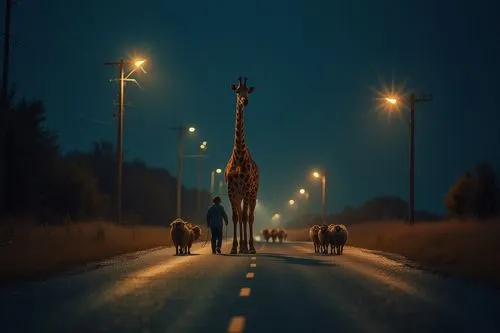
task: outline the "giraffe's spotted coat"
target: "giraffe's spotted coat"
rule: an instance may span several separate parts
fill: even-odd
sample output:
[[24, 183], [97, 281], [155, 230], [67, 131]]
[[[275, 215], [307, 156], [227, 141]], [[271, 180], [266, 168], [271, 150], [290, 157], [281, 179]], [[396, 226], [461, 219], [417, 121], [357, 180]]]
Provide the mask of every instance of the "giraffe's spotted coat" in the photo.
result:
[[[240, 253], [255, 253], [255, 249], [253, 243], [253, 230], [254, 214], [256, 203], [259, 184], [259, 170], [257, 165], [252, 158], [245, 141], [244, 122], [244, 110], [248, 103], [248, 97], [255, 89], [246, 85], [246, 77], [243, 82], [239, 77], [237, 85], [232, 85], [232, 89], [236, 94], [236, 105], [235, 134], [233, 148], [231, 155], [226, 167], [224, 176], [228, 186], [228, 193], [232, 208], [232, 218], [234, 226], [234, 234], [233, 245], [231, 253], [236, 253], [238, 244], [236, 230], [236, 226], [240, 225]], [[249, 226], [249, 232], [247, 235], [247, 221]]]

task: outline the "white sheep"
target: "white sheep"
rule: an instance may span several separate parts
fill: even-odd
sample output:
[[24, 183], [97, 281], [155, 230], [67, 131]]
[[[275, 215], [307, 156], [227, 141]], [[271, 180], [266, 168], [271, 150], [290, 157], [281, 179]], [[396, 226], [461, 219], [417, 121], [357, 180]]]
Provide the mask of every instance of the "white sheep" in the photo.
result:
[[328, 250], [330, 243], [330, 239], [329, 235], [328, 226], [324, 224], [319, 228], [318, 234], [318, 238], [320, 247], [323, 254], [328, 254]]
[[271, 233], [271, 236], [273, 243], [275, 242], [278, 235], [278, 230], [276, 229], [272, 229], [270, 233]]
[[342, 255], [344, 246], [346, 244], [348, 237], [348, 231], [346, 226], [342, 224], [338, 224], [340, 225], [335, 225], [330, 231], [329, 229], [330, 240], [330, 244], [334, 254], [336, 252], [337, 255]]
[[286, 233], [284, 229], [278, 229], [278, 238], [280, 243], [282, 243], [285, 238], [285, 235]]
[[269, 239], [271, 236], [269, 229], [266, 228], [262, 230], [261, 229], [261, 233], [264, 238], [266, 242], [269, 242]]
[[175, 220], [170, 224], [171, 230], [171, 238], [174, 245], [176, 249], [176, 255], [183, 254], [183, 250], [188, 242], [189, 233], [190, 229], [188, 227], [186, 222], [179, 218]]
[[319, 242], [318, 233], [320, 228], [318, 225], [314, 225], [310, 228], [309, 233], [309, 237], [310, 239], [313, 243], [314, 247], [314, 251], [315, 253], [319, 253]]
[[188, 236], [187, 242], [184, 248], [184, 253], [189, 254], [190, 256], [191, 252], [190, 251], [193, 243], [200, 238], [201, 234], [201, 228], [197, 225], [189, 224], [192, 226], [190, 227], [188, 226], [189, 231]]

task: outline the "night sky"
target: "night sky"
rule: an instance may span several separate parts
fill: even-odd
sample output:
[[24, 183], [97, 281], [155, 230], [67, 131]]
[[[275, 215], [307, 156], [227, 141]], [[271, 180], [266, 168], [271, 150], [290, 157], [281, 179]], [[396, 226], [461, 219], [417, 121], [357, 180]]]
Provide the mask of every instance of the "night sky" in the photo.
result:
[[[146, 74], [135, 75], [143, 89], [127, 84], [125, 119], [124, 149], [126, 157], [142, 159], [151, 165], [165, 167], [176, 175], [177, 137], [168, 127], [182, 124], [197, 126], [199, 134], [185, 141], [186, 154], [197, 153], [199, 141], [208, 140], [205, 188], [209, 188], [209, 168], [225, 167], [233, 145], [235, 97], [229, 86], [241, 75], [257, 88], [245, 112], [247, 142], [261, 172], [260, 199], [267, 207], [282, 208], [300, 185], [310, 189], [314, 209], [319, 211], [320, 183], [311, 181], [307, 174], [316, 166], [328, 170], [328, 212], [340, 211], [346, 204], [357, 205], [376, 195], [396, 195], [408, 199], [408, 129], [403, 119], [377, 110], [377, 91], [394, 82], [396, 89], [434, 94], [433, 102], [416, 105], [416, 208], [444, 212], [443, 196], [458, 176], [482, 159], [499, 164], [498, 90], [500, 44], [498, 39], [500, 6], [497, 1], [422, 1], [280, 1], [133, 1], [129, 0], [51, 1], [25, 0], [15, 4], [13, 11], [11, 82], [17, 86], [18, 96], [42, 99], [46, 106], [50, 127], [59, 132], [62, 150], [89, 149], [92, 141], [103, 139], [116, 143], [116, 121], [113, 117], [113, 100], [117, 100], [118, 86], [108, 80], [117, 76], [117, 67], [103, 66], [104, 62], [140, 55], [147, 57]], [[183, 181], [189, 188], [196, 185], [196, 160], [186, 158]]]

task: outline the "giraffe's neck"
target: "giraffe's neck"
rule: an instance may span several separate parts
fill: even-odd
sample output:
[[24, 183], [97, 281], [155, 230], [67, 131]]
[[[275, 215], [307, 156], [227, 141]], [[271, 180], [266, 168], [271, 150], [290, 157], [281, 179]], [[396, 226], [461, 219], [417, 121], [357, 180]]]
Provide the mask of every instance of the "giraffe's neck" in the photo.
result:
[[237, 104], [236, 108], [235, 127], [235, 134], [234, 139], [233, 152], [234, 152], [241, 157], [246, 153], [247, 147], [245, 139], [244, 124], [244, 105]]

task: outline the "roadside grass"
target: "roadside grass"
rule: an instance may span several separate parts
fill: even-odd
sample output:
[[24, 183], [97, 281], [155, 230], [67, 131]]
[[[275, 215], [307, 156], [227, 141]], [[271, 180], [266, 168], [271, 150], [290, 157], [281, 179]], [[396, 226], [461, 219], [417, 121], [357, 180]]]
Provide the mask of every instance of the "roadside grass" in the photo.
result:
[[80, 222], [57, 226], [37, 226], [20, 223], [0, 224], [0, 282], [52, 273], [60, 270], [122, 254], [144, 250], [162, 246], [171, 246], [170, 228], [166, 227], [146, 226], [119, 226], [105, 221], [97, 221], [93, 222]]
[[[467, 278], [471, 280], [500, 287], [500, 223], [493, 221], [480, 222], [472, 221], [416, 222], [413, 227], [400, 221], [361, 223], [348, 227], [349, 233], [348, 245], [373, 250], [400, 254], [412, 261], [439, 272]], [[289, 240], [304, 241], [309, 241], [308, 229], [287, 230]]]

